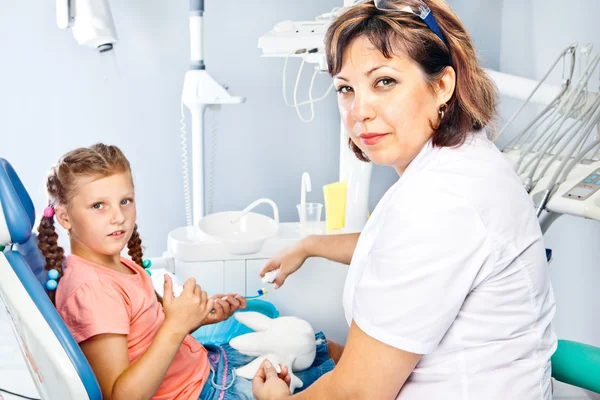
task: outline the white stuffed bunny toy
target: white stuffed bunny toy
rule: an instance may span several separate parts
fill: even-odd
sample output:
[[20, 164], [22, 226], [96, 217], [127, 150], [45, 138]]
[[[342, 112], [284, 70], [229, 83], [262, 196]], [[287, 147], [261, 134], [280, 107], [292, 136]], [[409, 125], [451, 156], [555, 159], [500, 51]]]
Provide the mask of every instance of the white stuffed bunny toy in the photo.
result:
[[262, 314], [255, 312], [241, 312], [233, 315], [239, 322], [254, 330], [255, 332], [242, 335], [230, 340], [230, 346], [246, 355], [259, 357], [248, 364], [236, 370], [236, 375], [248, 379], [253, 379], [263, 361], [267, 358], [280, 373], [279, 364], [288, 367], [291, 380], [290, 387], [291, 392], [303, 386], [303, 382], [292, 373], [304, 370], [310, 367], [314, 361], [316, 354], [316, 344], [314, 330], [308, 322], [295, 317], [283, 317], [272, 319]]

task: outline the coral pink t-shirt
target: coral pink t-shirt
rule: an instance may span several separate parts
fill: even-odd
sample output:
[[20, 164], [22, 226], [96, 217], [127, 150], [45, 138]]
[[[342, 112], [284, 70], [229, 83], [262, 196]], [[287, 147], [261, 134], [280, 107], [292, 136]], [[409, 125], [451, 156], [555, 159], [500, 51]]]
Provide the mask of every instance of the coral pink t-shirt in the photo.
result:
[[[69, 255], [63, 270], [64, 274], [59, 283], [56, 294], [56, 304], [57, 310], [78, 343], [99, 334], [120, 334], [127, 335], [130, 365], [139, 359], [149, 347], [165, 319], [165, 315], [162, 306], [157, 300], [150, 277], [142, 268], [129, 259], [121, 258], [121, 263], [133, 271], [133, 275], [124, 274], [74, 255]], [[206, 349], [191, 336], [187, 335], [168, 369], [163, 381], [152, 400], [184, 400], [197, 399], [209, 375], [209, 364]]]

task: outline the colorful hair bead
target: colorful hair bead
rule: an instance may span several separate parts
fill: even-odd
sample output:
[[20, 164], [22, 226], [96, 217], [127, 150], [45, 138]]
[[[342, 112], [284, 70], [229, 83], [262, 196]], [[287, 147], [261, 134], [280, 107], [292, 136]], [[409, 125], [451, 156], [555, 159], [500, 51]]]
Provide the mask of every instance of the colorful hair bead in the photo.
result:
[[59, 271], [55, 269], [51, 269], [53, 270], [48, 271], [48, 276], [49, 280], [47, 281], [45, 287], [50, 291], [52, 291], [56, 289], [58, 284], [57, 279], [58, 281], [59, 275]]
[[44, 217], [49, 218], [50, 218], [54, 217], [55, 213], [55, 210], [53, 206], [50, 205], [46, 207], [43, 212]]

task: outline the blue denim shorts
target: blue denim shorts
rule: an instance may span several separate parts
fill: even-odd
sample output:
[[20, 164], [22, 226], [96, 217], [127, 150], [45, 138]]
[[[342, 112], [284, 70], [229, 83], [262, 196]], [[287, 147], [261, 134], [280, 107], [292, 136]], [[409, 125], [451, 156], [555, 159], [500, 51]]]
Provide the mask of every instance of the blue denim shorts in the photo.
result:
[[[237, 400], [254, 399], [252, 392], [252, 381], [241, 377], [235, 376], [234, 369], [245, 365], [256, 358], [242, 354], [227, 344], [220, 345], [206, 345], [211, 371], [198, 400]], [[306, 370], [294, 373], [303, 383], [303, 387], [296, 390], [297, 393], [308, 387], [320, 377], [333, 369], [335, 365], [333, 359], [329, 359], [327, 341], [323, 333], [319, 332], [314, 336], [317, 342], [315, 359], [311, 367]]]

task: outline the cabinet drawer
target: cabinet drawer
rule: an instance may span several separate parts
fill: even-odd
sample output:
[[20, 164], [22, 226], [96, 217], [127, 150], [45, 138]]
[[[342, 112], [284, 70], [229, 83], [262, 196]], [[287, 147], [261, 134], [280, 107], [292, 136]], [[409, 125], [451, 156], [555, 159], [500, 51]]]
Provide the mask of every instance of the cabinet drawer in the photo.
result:
[[210, 295], [224, 292], [224, 261], [192, 262], [183, 262], [175, 260], [175, 274], [179, 282], [182, 284], [189, 278], [195, 278], [197, 283], [198, 284]]

